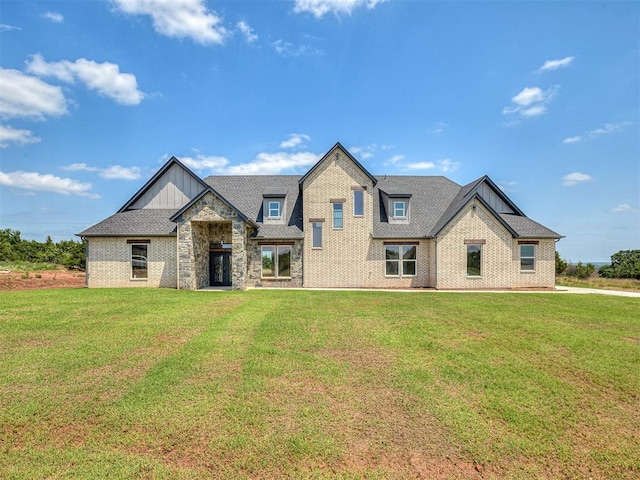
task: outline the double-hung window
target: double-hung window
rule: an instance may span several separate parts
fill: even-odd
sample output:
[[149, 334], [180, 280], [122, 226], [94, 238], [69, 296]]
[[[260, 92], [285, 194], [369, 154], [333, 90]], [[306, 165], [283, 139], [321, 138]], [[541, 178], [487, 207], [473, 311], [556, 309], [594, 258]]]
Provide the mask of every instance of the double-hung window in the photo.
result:
[[520, 247], [520, 269], [523, 271], [535, 271], [535, 244], [521, 244]]
[[281, 203], [278, 201], [269, 201], [268, 204], [268, 217], [271, 218], [276, 219], [281, 217]]
[[393, 203], [393, 217], [396, 218], [406, 218], [406, 213], [407, 202], [404, 200], [394, 200]]
[[339, 203], [335, 202], [337, 203], [332, 203], [333, 207], [333, 229], [343, 229], [343, 203]]
[[291, 274], [291, 246], [287, 245], [279, 245], [275, 246], [262, 246], [261, 250], [262, 262], [262, 278], [290, 278]]
[[397, 276], [401, 277], [410, 276], [415, 276], [417, 271], [417, 245], [385, 245], [385, 276]]

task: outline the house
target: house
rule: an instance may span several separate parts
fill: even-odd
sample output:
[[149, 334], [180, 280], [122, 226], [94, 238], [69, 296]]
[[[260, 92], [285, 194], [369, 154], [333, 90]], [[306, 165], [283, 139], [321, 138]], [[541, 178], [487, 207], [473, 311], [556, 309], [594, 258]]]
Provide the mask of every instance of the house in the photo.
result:
[[168, 287], [193, 290], [211, 286], [251, 287], [362, 287], [379, 288], [426, 287], [441, 289], [512, 289], [553, 288], [555, 280], [555, 243], [562, 236], [528, 218], [486, 175], [463, 187], [442, 176], [373, 176], [343, 146], [337, 143], [304, 176], [212, 176], [202, 179], [173, 157], [115, 214], [78, 234], [87, 241], [87, 287]]

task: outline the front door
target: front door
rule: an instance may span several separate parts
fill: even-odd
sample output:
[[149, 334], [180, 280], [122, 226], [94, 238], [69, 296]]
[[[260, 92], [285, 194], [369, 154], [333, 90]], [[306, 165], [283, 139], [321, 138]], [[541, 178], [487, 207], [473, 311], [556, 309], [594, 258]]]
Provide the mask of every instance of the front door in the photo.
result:
[[210, 252], [210, 260], [209, 264], [210, 278], [210, 286], [232, 286], [231, 277], [231, 252]]

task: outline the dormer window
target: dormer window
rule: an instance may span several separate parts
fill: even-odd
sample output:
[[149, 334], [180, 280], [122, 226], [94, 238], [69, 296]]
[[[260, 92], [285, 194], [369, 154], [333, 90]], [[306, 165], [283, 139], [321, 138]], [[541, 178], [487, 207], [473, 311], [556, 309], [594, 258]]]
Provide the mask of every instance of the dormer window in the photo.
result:
[[396, 218], [402, 218], [402, 219], [406, 218], [407, 208], [407, 204], [406, 200], [393, 200], [393, 217]]
[[272, 200], [268, 202], [268, 217], [271, 219], [277, 219], [281, 218], [281, 205], [280, 201], [274, 201]]
[[285, 209], [285, 205], [286, 193], [270, 192], [263, 193], [263, 223], [279, 224], [283, 222], [286, 214]]

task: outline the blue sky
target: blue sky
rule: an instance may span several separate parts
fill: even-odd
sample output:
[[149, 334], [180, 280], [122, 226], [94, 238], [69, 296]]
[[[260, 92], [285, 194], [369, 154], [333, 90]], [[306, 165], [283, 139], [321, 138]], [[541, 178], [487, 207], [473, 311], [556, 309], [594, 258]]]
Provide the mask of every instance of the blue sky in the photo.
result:
[[528, 216], [566, 236], [556, 245], [563, 258], [574, 261], [607, 261], [618, 249], [640, 249], [640, 2], [557, 1], [553, 2], [492, 1], [316, 0], [245, 1], [193, 0], [34, 1], [2, 0], [0, 12], [0, 227], [20, 230], [23, 238], [63, 240], [116, 212], [170, 156], [175, 155], [202, 177], [212, 174], [302, 174], [338, 140], [373, 174], [444, 175], [463, 185], [487, 173]]

